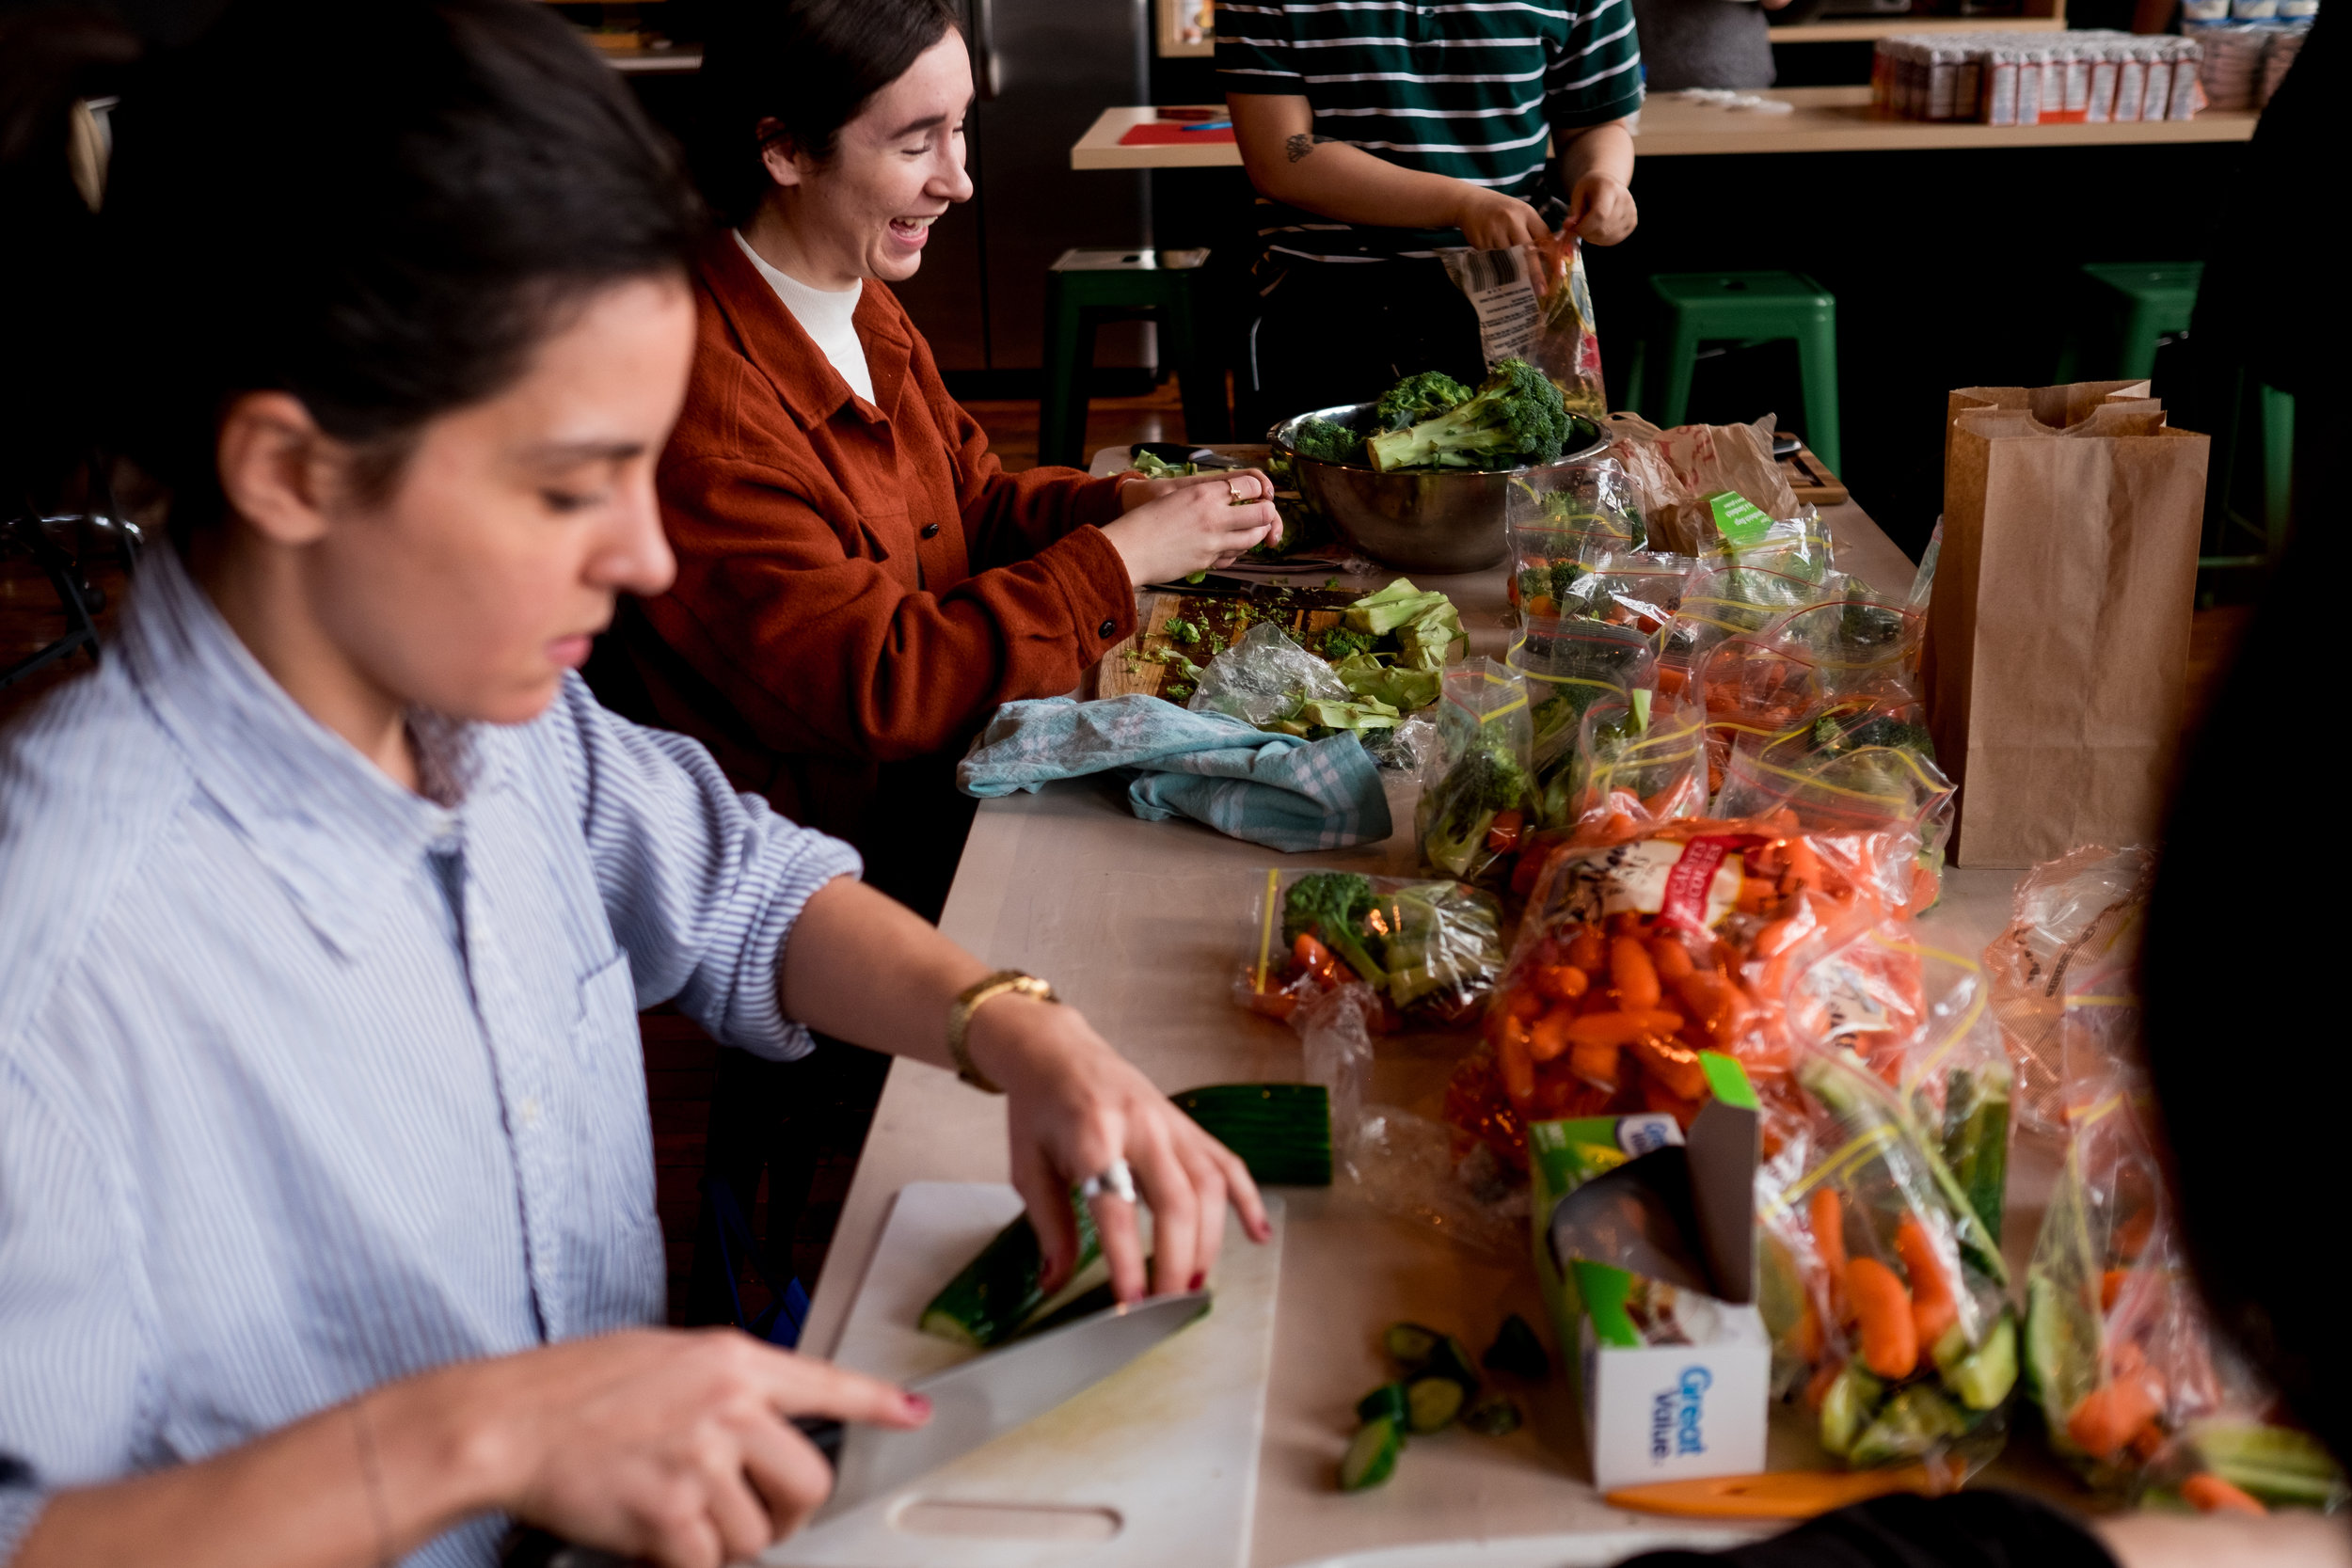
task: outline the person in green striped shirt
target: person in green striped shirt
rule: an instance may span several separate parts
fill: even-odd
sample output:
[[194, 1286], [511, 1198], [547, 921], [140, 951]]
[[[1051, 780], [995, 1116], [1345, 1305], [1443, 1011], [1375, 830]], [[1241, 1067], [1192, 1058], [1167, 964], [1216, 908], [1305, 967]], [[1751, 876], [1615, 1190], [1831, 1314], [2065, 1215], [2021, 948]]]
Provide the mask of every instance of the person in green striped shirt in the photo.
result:
[[1258, 309], [1237, 399], [1249, 430], [1308, 408], [1373, 398], [1399, 376], [1435, 368], [1473, 383], [1484, 373], [1475, 314], [1435, 256], [1443, 247], [1504, 248], [1563, 231], [1601, 245], [1622, 241], [1636, 226], [1629, 119], [1643, 102], [1642, 72], [1631, 0], [1218, 0], [1216, 65], [1247, 169], [1259, 196]]

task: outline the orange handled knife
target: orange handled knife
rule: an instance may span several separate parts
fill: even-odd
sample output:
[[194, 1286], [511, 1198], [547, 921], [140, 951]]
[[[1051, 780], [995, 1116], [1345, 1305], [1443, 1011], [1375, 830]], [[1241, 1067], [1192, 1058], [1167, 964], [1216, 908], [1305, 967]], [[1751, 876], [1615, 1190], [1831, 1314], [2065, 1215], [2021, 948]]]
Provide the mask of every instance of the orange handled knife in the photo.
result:
[[1903, 1490], [1931, 1496], [1949, 1490], [1923, 1465], [1897, 1468], [1855, 1472], [1788, 1471], [1652, 1483], [1615, 1490], [1606, 1494], [1604, 1501], [1616, 1508], [1686, 1517], [1800, 1519]]

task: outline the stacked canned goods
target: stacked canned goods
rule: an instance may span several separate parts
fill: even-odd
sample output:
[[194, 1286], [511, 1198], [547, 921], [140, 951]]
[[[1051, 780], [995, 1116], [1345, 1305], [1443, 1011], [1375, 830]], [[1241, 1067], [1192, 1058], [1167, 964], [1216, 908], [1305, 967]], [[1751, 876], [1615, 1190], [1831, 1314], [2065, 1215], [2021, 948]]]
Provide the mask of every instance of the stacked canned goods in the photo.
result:
[[1998, 32], [1893, 36], [1879, 42], [1872, 66], [1873, 107], [1879, 112], [1905, 119], [2009, 125], [2122, 122], [2192, 118], [2206, 103], [2198, 76], [2201, 52], [2195, 39], [2086, 30], [2058, 33]]

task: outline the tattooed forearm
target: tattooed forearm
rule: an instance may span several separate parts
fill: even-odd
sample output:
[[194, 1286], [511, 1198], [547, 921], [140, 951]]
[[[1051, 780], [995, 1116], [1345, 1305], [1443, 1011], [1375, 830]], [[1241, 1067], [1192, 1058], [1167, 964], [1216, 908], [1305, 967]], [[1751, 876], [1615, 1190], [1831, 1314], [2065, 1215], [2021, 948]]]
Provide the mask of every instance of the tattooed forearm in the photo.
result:
[[1289, 163], [1296, 163], [1311, 152], [1316, 145], [1329, 142], [1335, 139], [1327, 136], [1300, 134], [1290, 136], [1284, 144]]

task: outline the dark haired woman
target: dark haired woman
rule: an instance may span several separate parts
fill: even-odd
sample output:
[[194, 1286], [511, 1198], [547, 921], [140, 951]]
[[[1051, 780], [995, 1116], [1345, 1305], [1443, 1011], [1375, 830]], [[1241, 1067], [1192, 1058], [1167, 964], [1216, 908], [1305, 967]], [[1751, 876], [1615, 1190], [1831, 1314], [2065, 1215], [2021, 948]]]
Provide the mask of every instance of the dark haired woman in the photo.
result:
[[859, 846], [878, 883], [933, 915], [952, 874], [971, 806], [952, 791], [952, 761], [998, 703], [1063, 692], [1135, 626], [1135, 588], [1231, 561], [1276, 522], [1263, 476], [1118, 484], [1060, 468], [1005, 475], [979, 427], [949, 396], [926, 342], [885, 286], [916, 273], [931, 222], [969, 194], [962, 127], [973, 87], [966, 49], [944, 0], [780, 0], [741, 9], [740, 30], [711, 41], [704, 76], [715, 106], [701, 160], [704, 187], [731, 227], [705, 246], [696, 268], [699, 344], [686, 407], [659, 470], [660, 491], [679, 579], [627, 635], [656, 716], [706, 740], [739, 784]]
[[694, 352], [685, 259], [693, 224], [672, 167], [614, 80], [548, 8], [516, 0], [404, 0], [365, 8], [246, 0], [200, 46], [126, 87], [100, 230], [43, 237], [86, 268], [111, 439], [167, 492], [175, 549], [149, 551], [105, 663], [0, 736], [0, 1560], [19, 1568], [161, 1561], [252, 1567], [492, 1562], [504, 1515], [678, 1568], [750, 1558], [809, 1513], [830, 1476], [790, 1415], [919, 1425], [920, 1400], [738, 1336], [661, 1331], [663, 1271], [635, 1011], [669, 998], [725, 1042], [774, 1057], [804, 1051], [812, 1027], [988, 1078], [1009, 1092], [1010, 1166], [1061, 1269], [1074, 1251], [1069, 1187], [1086, 1182], [1125, 1295], [1145, 1286], [1129, 1180], [1156, 1206], [1155, 1285], [1181, 1288], [1212, 1265], [1229, 1201], [1265, 1234], [1248, 1175], [1064, 1006], [986, 967], [857, 879], [854, 852], [734, 792], [700, 747], [601, 711], [574, 674], [620, 593], [659, 594], [673, 574], [651, 480]]

